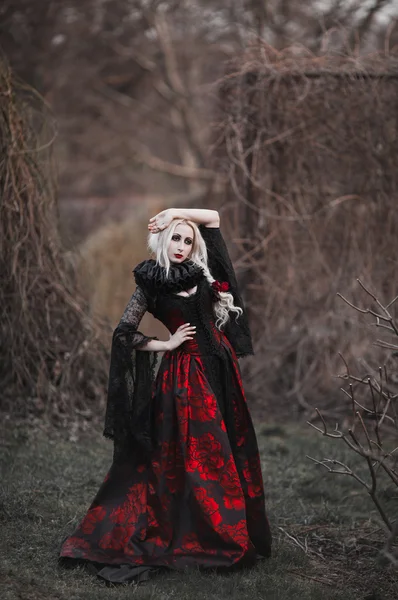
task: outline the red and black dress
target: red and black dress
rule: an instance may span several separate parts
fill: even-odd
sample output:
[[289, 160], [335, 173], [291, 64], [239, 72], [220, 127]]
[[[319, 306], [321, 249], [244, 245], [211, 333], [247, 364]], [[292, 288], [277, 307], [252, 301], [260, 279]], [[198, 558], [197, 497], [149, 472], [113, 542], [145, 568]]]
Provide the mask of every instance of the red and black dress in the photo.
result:
[[[245, 311], [236, 321], [234, 312], [222, 333], [216, 327], [213, 312], [214, 292], [200, 267], [188, 260], [172, 266], [166, 279], [165, 269], [152, 260], [145, 260], [134, 271], [137, 287], [113, 336], [107, 409], [104, 434], [114, 440], [113, 463], [87, 513], [75, 531], [63, 543], [59, 557], [88, 561], [94, 564], [100, 577], [111, 582], [137, 581], [147, 578], [150, 572], [162, 568], [226, 568], [253, 564], [257, 558], [271, 556], [271, 534], [265, 509], [263, 481], [256, 438], [246, 401], [237, 357], [253, 353], [250, 332]], [[173, 333], [183, 323], [196, 324], [196, 335], [173, 351], [164, 352], [156, 373], [156, 353], [139, 350], [150, 339], [137, 330], [145, 311], [149, 311]], [[236, 305], [244, 309], [229, 256], [219, 228], [199, 227], [207, 246], [209, 269], [215, 279], [228, 282]], [[190, 296], [176, 295], [195, 286], [198, 290]]]

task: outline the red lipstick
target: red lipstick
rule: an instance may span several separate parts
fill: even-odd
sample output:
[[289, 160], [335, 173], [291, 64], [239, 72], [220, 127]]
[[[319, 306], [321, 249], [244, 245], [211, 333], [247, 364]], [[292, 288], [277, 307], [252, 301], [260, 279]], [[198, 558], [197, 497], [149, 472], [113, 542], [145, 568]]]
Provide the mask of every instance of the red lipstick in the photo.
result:
[[183, 255], [181, 254], [175, 254], [175, 257], [180, 258], [182, 258]]

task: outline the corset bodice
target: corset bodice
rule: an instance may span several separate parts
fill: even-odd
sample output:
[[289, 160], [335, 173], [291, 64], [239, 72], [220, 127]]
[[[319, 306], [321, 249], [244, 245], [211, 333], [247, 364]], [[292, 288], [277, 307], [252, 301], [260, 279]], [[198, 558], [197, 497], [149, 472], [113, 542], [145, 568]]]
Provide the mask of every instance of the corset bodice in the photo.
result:
[[205, 278], [198, 283], [196, 292], [188, 296], [183, 296], [171, 293], [160, 295], [157, 299], [156, 306], [153, 312], [154, 316], [162, 322], [173, 335], [178, 327], [186, 323], [196, 326], [196, 332], [192, 340], [188, 340], [181, 345], [179, 349], [192, 354], [218, 354], [222, 351], [221, 346], [222, 339], [225, 337], [224, 333], [217, 328], [215, 324], [215, 318], [213, 312], [213, 301], [212, 292], [209, 284]]

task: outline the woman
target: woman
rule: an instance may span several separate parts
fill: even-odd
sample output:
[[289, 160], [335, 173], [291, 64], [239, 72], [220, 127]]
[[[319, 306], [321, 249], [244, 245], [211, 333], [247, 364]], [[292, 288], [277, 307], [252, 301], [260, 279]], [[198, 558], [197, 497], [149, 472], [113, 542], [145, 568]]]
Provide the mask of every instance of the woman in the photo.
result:
[[[86, 515], [76, 530], [62, 545], [60, 557], [87, 561], [96, 567], [100, 578], [113, 582], [141, 581], [160, 568], [183, 569], [187, 567], [226, 568], [253, 564], [257, 558], [271, 556], [271, 534], [265, 510], [263, 484], [256, 438], [246, 402], [237, 358], [253, 353], [249, 327], [232, 265], [220, 231], [218, 211], [194, 209], [168, 209], [150, 219], [148, 245], [157, 258], [143, 261], [133, 270], [137, 287], [113, 335], [108, 397], [104, 435], [114, 440], [114, 458], [110, 470]], [[146, 310], [150, 312], [170, 330], [168, 341], [146, 336], [137, 329]], [[164, 352], [156, 376], [154, 372], [157, 352]]]

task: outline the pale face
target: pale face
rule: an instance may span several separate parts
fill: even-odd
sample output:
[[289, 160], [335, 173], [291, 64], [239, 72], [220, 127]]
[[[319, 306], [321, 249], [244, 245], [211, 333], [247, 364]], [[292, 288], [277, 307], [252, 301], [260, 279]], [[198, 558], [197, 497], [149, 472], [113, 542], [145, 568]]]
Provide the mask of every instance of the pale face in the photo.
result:
[[192, 227], [185, 223], [179, 223], [175, 229], [169, 245], [167, 254], [171, 263], [181, 263], [189, 257], [192, 249], [194, 234]]

